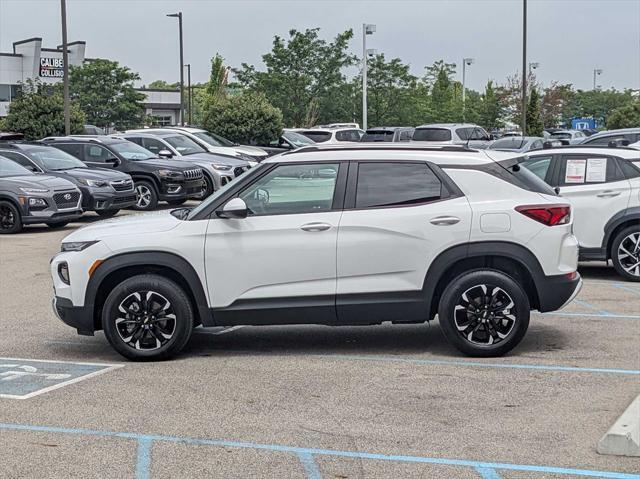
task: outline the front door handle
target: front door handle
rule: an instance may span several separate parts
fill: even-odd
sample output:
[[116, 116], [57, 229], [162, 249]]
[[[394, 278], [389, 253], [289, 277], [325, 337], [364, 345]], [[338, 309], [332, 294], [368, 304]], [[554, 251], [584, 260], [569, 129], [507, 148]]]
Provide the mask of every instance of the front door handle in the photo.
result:
[[603, 198], [614, 197], [618, 196], [622, 193], [620, 191], [606, 190], [598, 194], [597, 193], [597, 197]]
[[430, 222], [431, 224], [441, 226], [449, 225], [453, 225], [458, 223], [461, 221], [460, 218], [453, 216], [441, 216], [431, 219]]
[[313, 223], [308, 223], [303, 225], [299, 228], [303, 230], [303, 231], [312, 232], [318, 232], [327, 230], [331, 228], [331, 225], [327, 223], [317, 222], [311, 222]]

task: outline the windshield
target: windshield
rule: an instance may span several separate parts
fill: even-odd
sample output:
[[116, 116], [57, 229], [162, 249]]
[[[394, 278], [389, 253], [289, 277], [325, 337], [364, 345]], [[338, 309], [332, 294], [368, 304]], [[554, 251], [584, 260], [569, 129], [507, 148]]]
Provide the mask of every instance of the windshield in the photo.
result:
[[415, 130], [412, 139], [414, 141], [450, 141], [452, 138], [450, 130], [439, 128], [420, 128]]
[[46, 148], [42, 148], [29, 148], [27, 151], [29, 157], [41, 168], [46, 171], [58, 171], [76, 168], [88, 168], [83, 162], [71, 155], [63, 151], [52, 147]]
[[225, 146], [229, 147], [231, 146], [235, 146], [235, 143], [234, 143], [227, 139], [219, 135], [212, 133], [209, 134], [221, 145], [219, 146]]
[[[199, 204], [198, 206], [190, 210], [188, 217], [185, 219], [193, 218], [201, 211], [205, 209], [208, 205], [217, 200], [221, 195], [225, 193], [229, 186], [235, 184], [233, 180], [216, 191]], [[261, 170], [262, 163], [258, 163], [256, 166], [250, 169], [245, 173], [241, 176], [244, 179], [254, 175]]]
[[111, 148], [123, 157], [128, 160], [136, 161], [152, 159], [157, 158], [154, 154], [148, 150], [132, 142], [128, 141], [124, 141], [117, 143], [113, 143], [109, 145]]
[[212, 146], [227, 146], [225, 145], [224, 145], [213, 136], [210, 134], [206, 132], [194, 132], [193, 135], [195, 136], [206, 143]]
[[185, 156], [193, 154], [207, 152], [205, 149], [189, 138], [180, 134], [175, 136], [165, 137], [163, 139], [174, 148], [178, 151], [179, 154]]
[[315, 142], [309, 138], [296, 132], [284, 132], [282, 136], [288, 141], [292, 144], [297, 147], [309, 146], [315, 144]]
[[0, 177], [22, 176], [25, 175], [33, 175], [33, 173], [28, 170], [15, 162], [4, 157], [0, 156]]

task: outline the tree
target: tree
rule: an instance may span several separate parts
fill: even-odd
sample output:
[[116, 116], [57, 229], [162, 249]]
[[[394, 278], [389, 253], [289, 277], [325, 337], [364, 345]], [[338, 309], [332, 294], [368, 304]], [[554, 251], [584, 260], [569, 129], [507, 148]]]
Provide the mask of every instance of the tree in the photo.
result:
[[205, 86], [205, 90], [209, 101], [214, 102], [224, 98], [225, 94], [225, 89], [228, 80], [229, 68], [224, 66], [224, 58], [217, 53], [211, 60], [211, 68], [209, 80]]
[[173, 90], [179, 89], [180, 84], [177, 82], [173, 83], [169, 83], [164, 80], [154, 80], [145, 87], [149, 89]]
[[614, 110], [611, 113], [608, 118], [606, 125], [608, 129], [633, 128], [640, 127], [640, 100], [637, 100], [632, 103]]
[[588, 91], [578, 90], [572, 95], [571, 100], [563, 111], [564, 122], [570, 124], [571, 118], [581, 118], [590, 117], [595, 118], [602, 124], [608, 124], [608, 116], [614, 110], [630, 104], [634, 101], [631, 90], [620, 91], [613, 89], [608, 90], [590, 90]]
[[[11, 131], [23, 133], [26, 140], [35, 140], [50, 136], [65, 135], [64, 116], [64, 102], [61, 85], [53, 86], [29, 79], [22, 87], [22, 94], [9, 105], [9, 111], [5, 121], [5, 128]], [[79, 134], [83, 132], [85, 121], [85, 117], [76, 102], [72, 101], [70, 107], [71, 134]]]
[[[520, 125], [522, 121], [522, 79], [521, 74], [517, 72], [513, 75], [507, 77], [506, 83], [497, 89], [498, 98], [503, 108], [504, 114], [504, 119], [517, 125]], [[527, 98], [529, 97], [533, 89], [538, 88], [537, 80], [533, 71], [529, 71], [527, 75]]]
[[283, 124], [282, 112], [270, 104], [263, 93], [248, 91], [211, 104], [204, 117], [204, 128], [239, 143], [247, 143], [264, 144], [278, 138], [282, 132]]
[[502, 121], [501, 121], [503, 110], [493, 85], [493, 81], [489, 80], [486, 85], [482, 98], [482, 102], [479, 123], [487, 129], [490, 130], [494, 130], [502, 126]]
[[336, 101], [335, 93], [345, 93], [343, 86], [347, 81], [343, 72], [344, 68], [355, 64], [355, 57], [347, 53], [348, 43], [353, 36], [353, 32], [349, 30], [338, 35], [331, 43], [319, 38], [319, 28], [302, 31], [290, 30], [288, 40], [275, 35], [271, 52], [262, 56], [267, 71], [259, 71], [252, 65], [242, 64], [242, 68], [234, 71], [238, 81], [242, 86], [265, 94], [271, 103], [282, 111], [285, 123], [290, 126], [310, 126], [317, 121], [322, 122], [350, 120], [351, 102]]
[[523, 132], [523, 135], [536, 136], [542, 137], [544, 126], [542, 122], [540, 103], [540, 96], [536, 87], [530, 91], [526, 114], [527, 132]]
[[113, 61], [99, 59], [84, 63], [82, 66], [72, 66], [70, 70], [70, 95], [77, 102], [84, 113], [89, 123], [105, 128], [113, 126], [117, 129], [128, 129], [142, 124], [144, 120], [144, 110], [141, 103], [146, 97], [134, 89], [134, 81], [139, 80], [139, 75]]
[[542, 98], [541, 107], [542, 122], [545, 127], [556, 127], [563, 123], [563, 112], [571, 100], [574, 94], [571, 84], [560, 84], [557, 82], [552, 82], [550, 86], [544, 89], [544, 94]]

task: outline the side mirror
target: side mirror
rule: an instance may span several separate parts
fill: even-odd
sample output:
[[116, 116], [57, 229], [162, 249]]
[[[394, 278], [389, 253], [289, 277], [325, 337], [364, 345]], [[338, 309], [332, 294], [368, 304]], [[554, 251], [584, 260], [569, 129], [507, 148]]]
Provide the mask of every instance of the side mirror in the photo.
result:
[[105, 163], [109, 163], [112, 164], [113, 167], [116, 167], [120, 165], [120, 161], [119, 159], [115, 157], [113, 157], [105, 159]]
[[236, 197], [227, 202], [222, 208], [222, 210], [216, 212], [217, 216], [221, 218], [230, 219], [243, 219], [247, 217], [248, 211], [245, 201], [240, 198]]
[[158, 152], [158, 156], [162, 158], [171, 158], [174, 156], [172, 152], [168, 150], [161, 150]]

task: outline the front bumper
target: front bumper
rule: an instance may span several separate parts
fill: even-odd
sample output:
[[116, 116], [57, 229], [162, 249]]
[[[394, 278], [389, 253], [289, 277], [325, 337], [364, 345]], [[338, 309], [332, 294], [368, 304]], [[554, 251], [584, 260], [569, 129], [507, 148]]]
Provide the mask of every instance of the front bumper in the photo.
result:
[[82, 215], [83, 211], [80, 208], [79, 210], [60, 212], [43, 211], [23, 213], [22, 219], [22, 223], [26, 225], [39, 224], [51, 224], [74, 221]]
[[571, 279], [566, 275], [550, 276], [545, 276], [543, 280], [537, 285], [539, 301], [539, 312], [545, 312], [556, 311], [562, 309], [574, 299], [580, 291], [583, 283], [580, 275], [577, 272], [575, 278]]
[[129, 191], [117, 192], [102, 191], [104, 192], [98, 192], [94, 190], [88, 193], [83, 193], [83, 210], [92, 211], [122, 209], [134, 206], [136, 203], [136, 195], [133, 189]]
[[53, 309], [56, 316], [63, 322], [69, 326], [75, 328], [80, 335], [94, 335], [95, 328], [91, 309], [83, 306], [74, 306], [71, 299], [55, 296], [52, 303]]
[[159, 193], [159, 199], [164, 201], [188, 198], [200, 198], [202, 195], [204, 185], [204, 181], [203, 177], [198, 179], [189, 181], [184, 181], [180, 182], [171, 180], [163, 181], [161, 185], [161, 190]]

